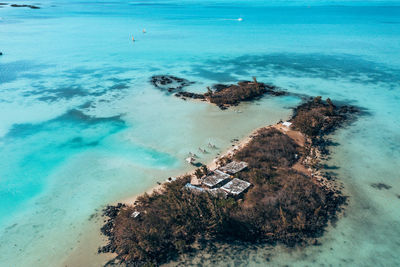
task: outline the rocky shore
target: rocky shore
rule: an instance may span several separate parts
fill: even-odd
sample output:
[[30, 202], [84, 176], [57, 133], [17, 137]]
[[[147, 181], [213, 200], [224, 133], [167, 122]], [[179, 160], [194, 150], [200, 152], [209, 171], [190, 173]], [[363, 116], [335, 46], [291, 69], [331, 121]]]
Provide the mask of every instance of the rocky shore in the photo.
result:
[[162, 91], [170, 93], [180, 92], [183, 88], [193, 84], [193, 82], [188, 81], [188, 80], [170, 75], [156, 75], [151, 77], [150, 82], [154, 87]]
[[[335, 106], [329, 98], [325, 102], [320, 96], [308, 100], [294, 109], [293, 117], [289, 121], [259, 129], [241, 146], [235, 147], [216, 161], [217, 167], [233, 161], [241, 161], [249, 163], [247, 169], [235, 175], [235, 179], [240, 179], [251, 183], [252, 187], [242, 196], [238, 198], [216, 196], [206, 192], [198, 193], [182, 189], [197, 173], [201, 173], [198, 178], [212, 170], [204, 168], [191, 174], [184, 175], [164, 184], [157, 190], [150, 194], [145, 194], [138, 198], [134, 205], [125, 205], [109, 206], [104, 210], [105, 224], [101, 230], [110, 240], [106, 246], [99, 248], [99, 253], [113, 252], [118, 256], [106, 265], [143, 266], [147, 264], [156, 265], [179, 259], [182, 254], [195, 253], [197, 249], [217, 242], [222, 243], [241, 242], [249, 244], [273, 244], [280, 243], [290, 246], [317, 244], [327, 225], [338, 217], [338, 213], [347, 200], [342, 194], [341, 185], [323, 162], [329, 153], [330, 142], [327, 136], [335, 130], [356, 119], [359, 109], [351, 106]], [[248, 82], [243, 86], [254, 86]]]
[[263, 83], [257, 81], [255, 77], [253, 77], [253, 81], [240, 81], [237, 85], [233, 84], [228, 85], [220, 84], [214, 85], [212, 90], [208, 88], [208, 92], [204, 94], [207, 101], [216, 105], [222, 109], [226, 109], [230, 106], [236, 106], [242, 102], [255, 100], [260, 98], [264, 95], [267, 94], [275, 96], [279, 96], [286, 95], [287, 93], [277, 88], [276, 86]]
[[258, 82], [254, 76], [252, 81], [242, 81], [235, 84], [216, 84], [211, 87], [207, 87], [207, 92], [200, 94], [181, 90], [192, 83], [185, 79], [167, 75], [160, 75], [151, 77], [151, 82], [153, 86], [163, 91], [167, 91], [170, 93], [175, 93], [174, 95], [185, 100], [188, 99], [194, 99], [206, 101], [216, 105], [223, 110], [231, 106], [236, 106], [242, 102], [255, 100], [260, 98], [264, 95], [267, 94], [275, 96], [280, 96], [288, 94], [286, 92], [273, 85]]

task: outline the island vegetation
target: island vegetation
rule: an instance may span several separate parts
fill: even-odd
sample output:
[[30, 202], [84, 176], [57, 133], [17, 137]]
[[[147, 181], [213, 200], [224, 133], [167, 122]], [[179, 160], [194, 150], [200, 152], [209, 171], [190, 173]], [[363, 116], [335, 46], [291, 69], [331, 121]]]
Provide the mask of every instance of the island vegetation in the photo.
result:
[[244, 101], [250, 101], [261, 98], [263, 95], [268, 94], [276, 96], [280, 96], [288, 93], [279, 89], [275, 86], [257, 81], [256, 77], [253, 77], [253, 81], [242, 81], [237, 84], [232, 84], [228, 85], [222, 84], [216, 84], [211, 87], [207, 87], [207, 92], [203, 93], [195, 93], [181, 90], [185, 87], [193, 83], [185, 79], [167, 75], [158, 75], [151, 78], [151, 82], [153, 86], [163, 91], [166, 91], [170, 93], [175, 93], [175, 96], [184, 99], [190, 98], [193, 99], [197, 99], [209, 102], [216, 105], [222, 109], [226, 109], [230, 106], [235, 106]]
[[206, 99], [211, 103], [215, 104], [221, 108], [225, 108], [229, 106], [239, 105], [238, 104], [244, 101], [249, 101], [260, 98], [262, 96], [267, 93], [273, 95], [278, 96], [287, 94], [283, 91], [278, 90], [276, 86], [267, 84], [260, 82], [259, 83], [255, 77], [253, 77], [253, 81], [242, 81], [235, 85], [234, 84], [228, 85], [219, 84], [214, 86], [214, 91], [208, 88], [208, 92], [204, 94]]
[[[139, 197], [134, 205], [109, 206], [104, 210], [108, 219], [101, 232], [109, 237], [109, 243], [98, 252], [113, 252], [117, 255], [110, 265], [116, 262], [131, 266], [155, 266], [176, 259], [183, 253], [194, 251], [202, 244], [210, 244], [215, 241], [228, 243], [239, 240], [243, 242], [254, 243], [284, 244], [288, 246], [293, 246], [318, 242], [316, 238], [320, 237], [331, 220], [335, 219], [346, 199], [337, 188], [329, 177], [324, 177], [320, 161], [323, 154], [328, 152], [324, 136], [353, 119], [358, 110], [349, 106], [336, 106], [328, 99], [324, 101], [319, 96], [306, 102], [294, 109], [293, 117], [286, 125], [280, 124], [259, 129], [245, 145], [219, 158], [219, 165], [223, 166], [232, 161], [240, 161], [249, 164], [246, 169], [237, 173], [233, 177], [252, 183], [250, 189], [239, 197], [216, 195], [208, 191], [194, 192], [184, 188], [191, 180], [191, 175], [187, 175], [163, 184], [161, 188], [150, 194], [146, 193]], [[211, 171], [204, 167], [195, 172], [195, 176], [202, 177]], [[294, 135], [302, 137], [302, 141], [293, 138]]]
[[183, 98], [187, 98], [202, 99], [216, 105], [221, 109], [226, 109], [231, 106], [235, 106], [242, 102], [255, 100], [260, 98], [266, 94], [277, 96], [285, 95], [287, 93], [278, 89], [276, 86], [267, 84], [260, 82], [259, 83], [255, 77], [253, 77], [253, 81], [242, 81], [237, 84], [226, 85], [224, 84], [215, 84], [212, 88], [208, 87], [207, 92], [203, 94], [199, 94], [188, 92], [180, 92], [175, 94], [175, 96]]

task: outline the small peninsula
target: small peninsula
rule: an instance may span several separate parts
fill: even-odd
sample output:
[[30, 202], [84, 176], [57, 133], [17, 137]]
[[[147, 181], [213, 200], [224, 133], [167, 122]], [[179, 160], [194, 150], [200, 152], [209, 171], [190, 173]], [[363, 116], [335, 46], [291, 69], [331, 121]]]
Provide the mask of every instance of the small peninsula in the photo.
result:
[[[321, 163], [329, 152], [329, 141], [325, 136], [347, 123], [352, 122], [360, 111], [355, 106], [335, 106], [330, 99], [324, 100], [320, 97], [309, 99], [294, 109], [292, 118], [288, 121], [258, 129], [246, 139], [221, 156], [212, 164], [202, 166], [191, 173], [169, 179], [150, 194], [146, 193], [138, 197], [134, 205], [119, 204], [115, 206], [108, 206], [103, 213], [108, 219], [100, 231], [109, 238], [109, 243], [99, 249], [99, 253], [115, 253], [116, 257], [106, 265], [122, 264], [129, 266], [156, 266], [179, 258], [182, 254], [195, 251], [216, 241], [229, 243], [235, 241], [254, 243], [283, 244], [289, 247], [311, 244], [318, 244], [318, 239], [331, 221], [336, 219], [346, 200], [341, 191], [341, 185], [326, 171]], [[252, 89], [258, 86], [260, 91], [269, 90], [265, 85], [259, 86], [255, 80], [251, 85], [247, 82], [241, 86]], [[229, 103], [235, 104], [236, 100]]]

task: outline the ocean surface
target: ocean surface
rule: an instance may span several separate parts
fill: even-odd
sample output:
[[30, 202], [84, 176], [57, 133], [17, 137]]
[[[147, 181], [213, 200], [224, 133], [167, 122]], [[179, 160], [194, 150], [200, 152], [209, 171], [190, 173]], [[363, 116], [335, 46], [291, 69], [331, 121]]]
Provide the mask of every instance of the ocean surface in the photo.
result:
[[[225, 111], [203, 102], [184, 101], [153, 88], [148, 81], [152, 75], [170, 74], [196, 82], [187, 89], [200, 92], [213, 83], [230, 83], [256, 76], [259, 81], [272, 83], [294, 93], [325, 97], [362, 107], [366, 113], [357, 122], [337, 132], [332, 138], [335, 143], [328, 165], [339, 176], [349, 200], [344, 216], [328, 228], [319, 246], [291, 249], [281, 247], [253, 250], [229, 261], [218, 262], [218, 266], [374, 266], [400, 266], [400, 1], [203, 1], [199, 0], [101, 1], [23, 1], [38, 6], [42, 9], [16, 8], [0, 4], [0, 100], [0, 267], [83, 266], [100, 266], [106, 262], [104, 255], [97, 256], [99, 219], [95, 216], [105, 205], [144, 192], [169, 176], [180, 174], [191, 169], [184, 160], [189, 151], [196, 152], [210, 141], [219, 148], [201, 156], [201, 162], [209, 162], [220, 152], [230, 147], [232, 139], [245, 137], [255, 128], [287, 119], [300, 100], [296, 97], [269, 97]], [[383, 182], [391, 188], [378, 190], [370, 185]], [[8, 3], [23, 3], [17, 0]]]

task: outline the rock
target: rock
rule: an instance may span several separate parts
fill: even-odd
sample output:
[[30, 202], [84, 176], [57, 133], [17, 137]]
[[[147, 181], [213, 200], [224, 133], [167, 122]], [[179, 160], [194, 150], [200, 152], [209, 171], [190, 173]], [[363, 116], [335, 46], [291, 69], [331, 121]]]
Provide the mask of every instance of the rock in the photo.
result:
[[111, 218], [111, 219], [115, 218], [118, 214], [121, 208], [126, 206], [125, 204], [119, 203], [115, 206], [108, 205], [104, 210], [103, 208], [103, 216], [106, 216]]
[[224, 105], [218, 105], [218, 106], [221, 110], [225, 110], [228, 108]]
[[185, 87], [190, 85], [194, 83], [185, 79], [169, 75], [157, 75], [152, 77], [151, 78], [150, 82], [154, 85], [153, 86], [163, 91], [165, 91], [169, 93], [179, 92], [181, 90]]
[[384, 190], [388, 190], [392, 188], [392, 186], [382, 183], [373, 183], [372, 182], [371, 187], [375, 188], [379, 190], [386, 189]]
[[267, 94], [268, 93], [274, 96], [282, 96], [287, 95], [287, 92], [283, 91], [275, 90], [267, 90]]
[[113, 221], [111, 220], [109, 221], [101, 227], [101, 230], [100, 228], [102, 234], [106, 236], [112, 236], [112, 232], [114, 225], [113, 226]]
[[320, 246], [321, 245], [317, 239], [314, 239], [312, 243], [314, 246]]
[[110, 243], [102, 247], [99, 247], [98, 250], [98, 254], [103, 253], [111, 253], [115, 252], [115, 248], [116, 250], [115, 246], [114, 246]]
[[217, 92], [221, 91], [226, 88], [230, 86], [223, 84], [216, 84], [211, 87]]

